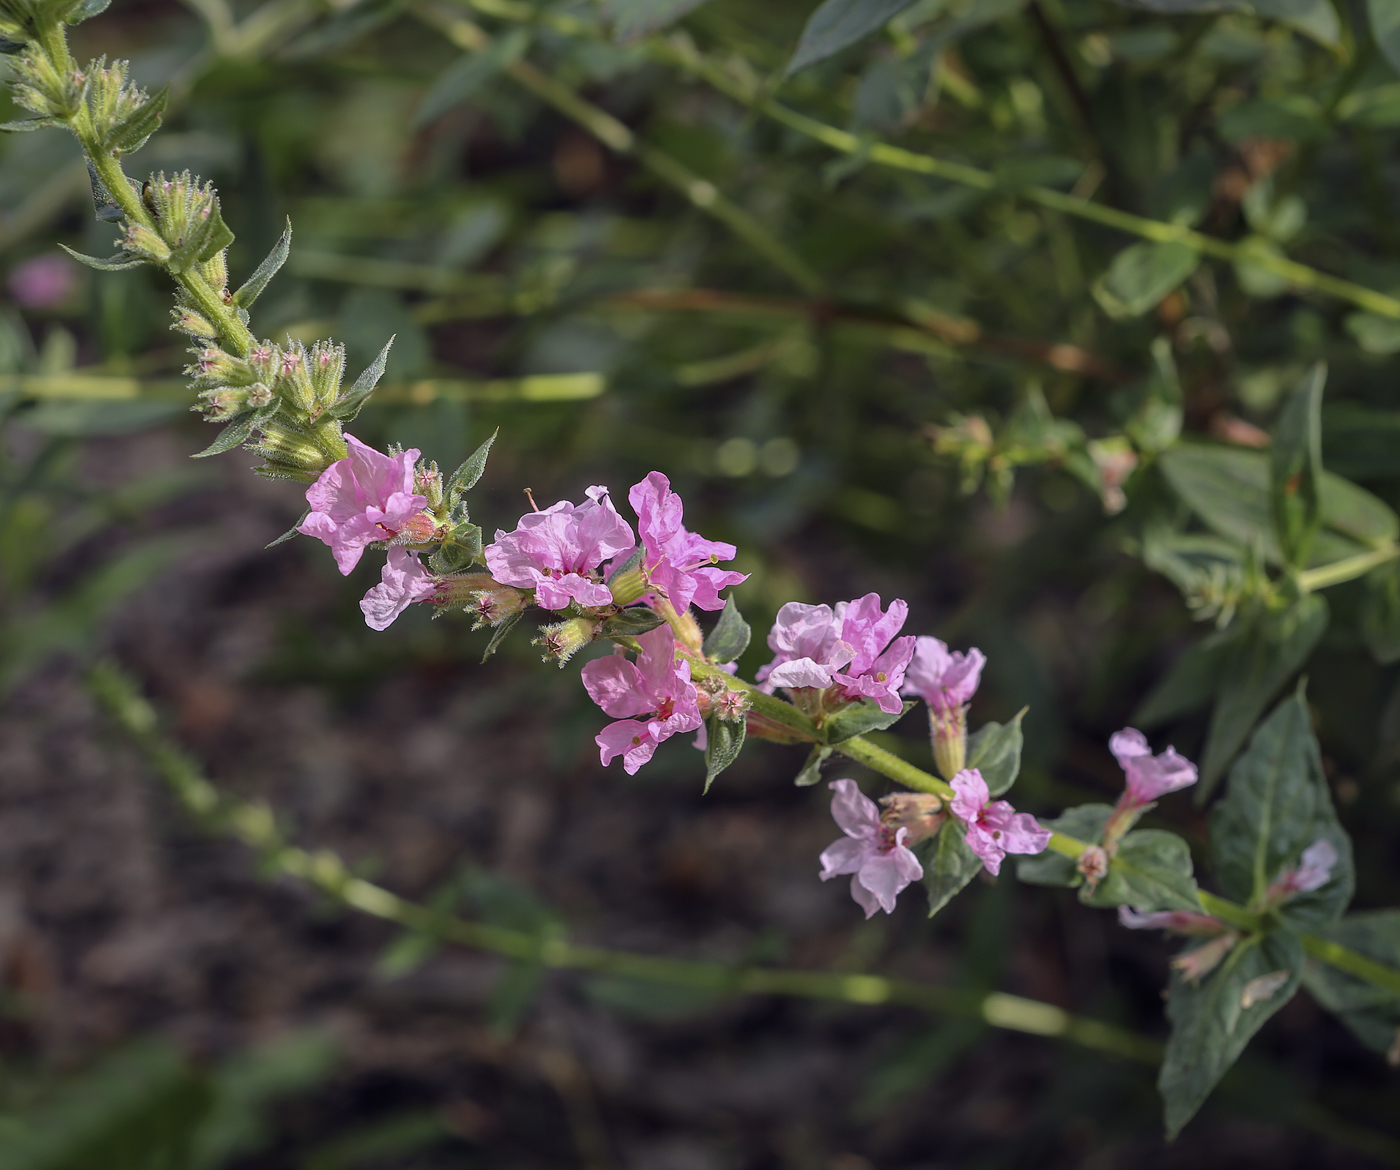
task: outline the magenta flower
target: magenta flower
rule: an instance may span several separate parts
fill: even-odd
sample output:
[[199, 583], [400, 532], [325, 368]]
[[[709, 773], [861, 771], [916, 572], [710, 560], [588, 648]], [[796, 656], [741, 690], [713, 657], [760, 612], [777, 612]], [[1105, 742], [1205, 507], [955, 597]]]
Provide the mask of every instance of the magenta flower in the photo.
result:
[[683, 613], [691, 603], [705, 610], [720, 610], [725, 606], [718, 591], [746, 580], [748, 575], [713, 567], [720, 561], [731, 560], [736, 554], [735, 546], [722, 542], [708, 541], [682, 526], [683, 504], [679, 496], [671, 490], [668, 477], [655, 471], [630, 489], [629, 500], [638, 517], [638, 530], [644, 552], [644, 566], [649, 580], [663, 592], [677, 611]]
[[340, 571], [348, 576], [369, 544], [392, 539], [402, 527], [427, 506], [427, 498], [414, 493], [414, 465], [421, 452], [413, 448], [395, 456], [383, 455], [346, 433], [348, 456], [331, 464], [305, 494], [311, 510], [296, 531], [319, 539], [330, 546]]
[[1145, 736], [1135, 728], [1125, 728], [1112, 736], [1109, 742], [1110, 749], [1126, 773], [1126, 790], [1119, 802], [1120, 807], [1139, 807], [1154, 802], [1166, 794], [1194, 784], [1197, 779], [1197, 767], [1170, 747], [1159, 755], [1153, 756]]
[[1121, 904], [1118, 909], [1120, 924], [1126, 928], [1136, 930], [1159, 929], [1178, 934], [1200, 936], [1215, 936], [1224, 933], [1227, 928], [1218, 919], [1206, 914], [1184, 911], [1163, 911], [1143, 913]]
[[899, 891], [923, 876], [922, 866], [904, 842], [909, 832], [907, 826], [892, 830], [881, 822], [879, 806], [860, 792], [853, 779], [839, 779], [828, 784], [835, 792], [831, 809], [833, 818], [845, 836], [826, 848], [820, 856], [822, 868], [820, 876], [823, 881], [839, 875], [852, 874], [851, 896], [864, 909], [867, 920], [879, 908], [892, 913]]
[[898, 692], [915, 649], [916, 638], [895, 636], [907, 618], [907, 603], [895, 598], [882, 613], [879, 596], [873, 592], [854, 601], [838, 603], [834, 608], [791, 602], [781, 607], [767, 640], [777, 657], [759, 670], [757, 678], [772, 685], [796, 689], [838, 687], [841, 695], [848, 700], [871, 698], [886, 713], [898, 713], [902, 707]]
[[1296, 894], [1313, 892], [1326, 885], [1339, 858], [1336, 848], [1327, 839], [1319, 839], [1302, 852], [1299, 867], [1284, 871], [1270, 886], [1267, 892], [1267, 899], [1272, 902], [1279, 902]]
[[951, 782], [955, 795], [951, 803], [951, 811], [966, 824], [965, 842], [982, 861], [988, 872], [997, 875], [1006, 853], [1037, 854], [1044, 851], [1052, 836], [1051, 832], [1042, 828], [1032, 815], [1016, 813], [1010, 803], [1005, 801], [991, 801], [988, 788], [978, 769], [966, 769], [957, 773]]
[[980, 650], [973, 648], [966, 652], [950, 652], [945, 642], [933, 637], [921, 636], [916, 639], [916, 648], [905, 677], [903, 693], [921, 698], [932, 710], [943, 713], [966, 705], [977, 690], [986, 659]]
[[635, 774], [653, 755], [658, 744], [675, 734], [698, 729], [702, 724], [688, 663], [675, 657], [675, 636], [669, 626], [663, 625], [636, 638], [642, 650], [635, 664], [619, 653], [586, 663], [580, 673], [590, 697], [608, 714], [619, 720], [607, 727], [595, 738], [604, 767], [621, 754], [627, 774]]
[[16, 303], [23, 307], [33, 309], [48, 309], [60, 306], [70, 299], [77, 288], [78, 270], [72, 262], [58, 254], [44, 254], [22, 262], [13, 269], [8, 280], [9, 289]]
[[535, 602], [545, 609], [564, 610], [572, 600], [587, 608], [612, 604], [612, 593], [594, 575], [603, 562], [632, 548], [635, 542], [630, 526], [615, 511], [604, 486], [587, 488], [588, 501], [577, 506], [563, 500], [546, 510], [524, 514], [511, 534], [497, 529], [495, 541], [484, 549], [484, 558], [496, 582], [535, 591]]
[[438, 588], [438, 581], [419, 560], [416, 554], [402, 547], [394, 547], [389, 550], [388, 558], [382, 570], [381, 582], [369, 590], [362, 599], [360, 606], [369, 628], [382, 632], [413, 602], [431, 600]]

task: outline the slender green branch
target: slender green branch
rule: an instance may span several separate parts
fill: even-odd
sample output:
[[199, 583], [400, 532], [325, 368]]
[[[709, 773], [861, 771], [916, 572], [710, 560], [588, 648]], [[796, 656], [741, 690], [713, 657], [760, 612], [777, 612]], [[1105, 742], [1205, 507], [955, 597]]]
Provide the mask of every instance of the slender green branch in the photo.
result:
[[1400, 996], [1400, 972], [1368, 958], [1329, 940], [1313, 935], [1307, 935], [1302, 938], [1303, 948], [1308, 955], [1356, 977]]
[[1368, 553], [1361, 554], [1309, 570], [1300, 571], [1295, 578], [1301, 591], [1305, 593], [1316, 591], [1349, 581], [1365, 575], [1373, 569], [1400, 556], [1400, 544], [1392, 544]]

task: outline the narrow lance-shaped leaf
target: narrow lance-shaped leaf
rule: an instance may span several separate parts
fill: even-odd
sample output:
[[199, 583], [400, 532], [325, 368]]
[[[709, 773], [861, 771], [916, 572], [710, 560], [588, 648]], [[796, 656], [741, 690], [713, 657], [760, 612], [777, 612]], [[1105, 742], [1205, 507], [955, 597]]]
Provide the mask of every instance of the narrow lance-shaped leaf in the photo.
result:
[[1169, 241], [1165, 242], [1143, 242], [1129, 246], [1117, 255], [1107, 271], [1095, 283], [1092, 289], [1093, 296], [1108, 315], [1115, 318], [1127, 318], [1141, 315], [1153, 308], [1191, 276], [1200, 263], [1200, 254], [1184, 243]]
[[58, 245], [73, 258], [86, 266], [102, 271], [120, 271], [141, 266], [148, 261], [138, 257], [133, 257], [125, 253], [120, 253], [105, 259], [101, 259], [80, 253], [61, 243]]
[[703, 4], [707, 0], [604, 0], [603, 16], [611, 22], [614, 38], [619, 41], [624, 41], [653, 32], [675, 21]]
[[706, 747], [705, 752], [706, 774], [704, 789], [706, 793], [715, 777], [736, 760], [746, 739], [746, 723], [744, 719], [727, 720], [712, 716], [706, 722]]
[[58, 124], [55, 119], [48, 117], [32, 118], [0, 123], [0, 132], [9, 133], [23, 133], [51, 127]]
[[715, 626], [704, 640], [703, 653], [716, 662], [725, 663], [736, 661], [746, 650], [751, 638], [751, 630], [731, 596], [727, 601]]
[[814, 745], [806, 761], [794, 780], [795, 786], [804, 787], [815, 785], [821, 779], [821, 768], [833, 753], [834, 749], [824, 745]]
[[270, 408], [262, 411], [251, 411], [244, 416], [229, 423], [211, 444], [190, 458], [204, 458], [225, 452], [245, 442], [251, 435], [255, 427], [272, 414], [276, 408]]
[[1319, 362], [1286, 400], [1277, 424], [1271, 452], [1271, 504], [1276, 538], [1286, 563], [1294, 568], [1306, 564], [1321, 521], [1321, 401], [1327, 366]]
[[827, 58], [857, 42], [912, 5], [915, 0], [825, 0], [809, 18], [803, 30], [796, 50], [785, 71], [785, 76], [791, 76], [800, 70]]
[[283, 265], [289, 256], [292, 230], [289, 218], [287, 224], [277, 243], [247, 281], [233, 295], [234, 305], [245, 309], [252, 305]]
[[521, 57], [529, 46], [531, 31], [518, 27], [505, 34], [481, 51], [459, 58], [439, 76], [423, 99], [414, 119], [414, 125], [419, 128], [433, 121], [452, 107], [469, 99], [491, 80]]
[[160, 124], [168, 101], [169, 89], [168, 83], [124, 120], [112, 126], [104, 139], [104, 146], [107, 151], [119, 154], [131, 154], [140, 149]]
[[384, 372], [395, 336], [391, 336], [375, 360], [360, 376], [349, 390], [327, 412], [342, 422], [352, 421], [358, 414], [364, 403], [376, 387]]
[[480, 479], [484, 471], [491, 448], [499, 432], [498, 428], [457, 468], [449, 479], [445, 489], [450, 505], [455, 506], [462, 494], [474, 487]]

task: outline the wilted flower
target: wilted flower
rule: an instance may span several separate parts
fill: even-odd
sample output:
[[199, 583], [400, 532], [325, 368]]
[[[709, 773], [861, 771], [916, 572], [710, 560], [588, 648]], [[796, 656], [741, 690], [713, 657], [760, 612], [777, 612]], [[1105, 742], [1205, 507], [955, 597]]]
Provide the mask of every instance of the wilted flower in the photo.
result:
[[612, 604], [612, 592], [592, 576], [603, 562], [634, 547], [633, 531], [614, 509], [605, 487], [594, 486], [587, 489], [588, 502], [576, 506], [564, 500], [543, 511], [524, 514], [513, 533], [497, 530], [495, 541], [482, 551], [494, 579], [503, 584], [535, 590], [536, 603], [546, 609], [563, 610], [573, 601], [587, 608]]
[[417, 554], [401, 547], [389, 549], [388, 558], [382, 570], [381, 582], [366, 593], [360, 604], [368, 626], [377, 631], [385, 630], [412, 602], [432, 600], [438, 590], [437, 578], [419, 561]]
[[844, 874], [852, 874], [851, 895], [870, 918], [878, 908], [892, 913], [898, 892], [923, 875], [922, 867], [905, 843], [909, 833], [908, 827], [891, 828], [882, 823], [879, 806], [862, 794], [853, 780], [839, 779], [828, 784], [836, 793], [832, 803], [832, 816], [845, 835], [820, 854], [822, 881]]
[[1156, 801], [1163, 795], [1194, 784], [1197, 779], [1197, 767], [1170, 747], [1155, 757], [1143, 733], [1133, 728], [1125, 728], [1112, 736], [1109, 742], [1110, 750], [1126, 773], [1126, 790], [1119, 802], [1120, 807], [1141, 807]]
[[947, 779], [963, 769], [966, 756], [966, 706], [977, 689], [986, 659], [980, 650], [973, 648], [966, 652], [950, 652], [945, 642], [933, 637], [921, 636], [916, 639], [916, 650], [906, 672], [902, 693], [921, 697], [928, 706], [931, 743], [939, 771]]
[[991, 801], [988, 787], [977, 769], [965, 769], [957, 774], [951, 782], [955, 795], [951, 803], [951, 811], [966, 824], [965, 843], [982, 861], [988, 872], [997, 875], [1006, 853], [1037, 854], [1044, 851], [1052, 836], [1051, 832], [1042, 828], [1033, 816], [1016, 812], [1008, 801]]
[[329, 544], [342, 575], [350, 573], [369, 544], [392, 539], [405, 524], [426, 506], [426, 498], [413, 493], [413, 466], [420, 453], [414, 448], [395, 456], [384, 455], [346, 433], [348, 456], [331, 464], [307, 490], [306, 497], [312, 510], [296, 530]]
[[1224, 923], [1207, 914], [1187, 911], [1171, 911], [1141, 912], [1121, 904], [1118, 909], [1120, 924], [1126, 928], [1138, 930], [1159, 929], [1179, 934], [1199, 936], [1214, 936], [1225, 932], [1227, 928]]
[[1299, 866], [1285, 871], [1268, 887], [1267, 900], [1271, 902], [1280, 902], [1297, 894], [1315, 891], [1326, 885], [1339, 858], [1338, 852], [1331, 842], [1325, 839], [1319, 839], [1302, 852]]
[[718, 591], [748, 579], [746, 574], [714, 568], [718, 562], [731, 560], [736, 554], [735, 546], [722, 542], [708, 541], [683, 527], [683, 504], [664, 474], [654, 471], [630, 490], [629, 500], [638, 517], [638, 530], [644, 552], [643, 567], [650, 582], [662, 590], [676, 610], [682, 612], [691, 604], [705, 610], [719, 610], [725, 606]]

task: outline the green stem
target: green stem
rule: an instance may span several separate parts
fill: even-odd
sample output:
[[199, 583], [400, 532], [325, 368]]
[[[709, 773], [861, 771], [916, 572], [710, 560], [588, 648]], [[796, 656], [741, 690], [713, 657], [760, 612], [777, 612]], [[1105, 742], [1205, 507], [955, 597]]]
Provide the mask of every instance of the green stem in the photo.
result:
[[1384, 548], [1351, 557], [1316, 568], [1299, 572], [1295, 579], [1301, 591], [1307, 593], [1330, 587], [1363, 576], [1371, 570], [1400, 556], [1400, 544], [1393, 544]]
[[1310, 956], [1400, 996], [1400, 972], [1368, 958], [1329, 940], [1313, 935], [1304, 935], [1301, 940], [1305, 952]]
[[1262, 921], [1260, 917], [1235, 903], [1198, 889], [1197, 893], [1202, 906], [1208, 913], [1231, 926], [1247, 932], [1258, 932], [1262, 927]]

